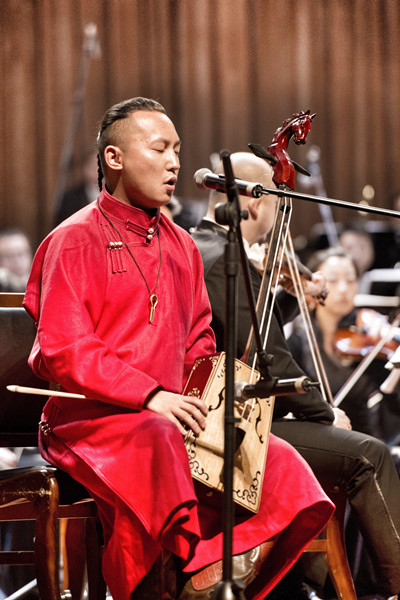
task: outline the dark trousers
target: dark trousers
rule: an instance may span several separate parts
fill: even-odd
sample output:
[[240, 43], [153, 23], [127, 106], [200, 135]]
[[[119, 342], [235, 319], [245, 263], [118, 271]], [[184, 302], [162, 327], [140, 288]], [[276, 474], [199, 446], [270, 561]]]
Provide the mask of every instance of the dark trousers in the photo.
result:
[[322, 485], [336, 483], [346, 486], [349, 502], [354, 512], [367, 549], [376, 571], [377, 580], [381, 587], [380, 593], [392, 595], [400, 594], [400, 481], [387, 445], [375, 438], [356, 432], [310, 422], [282, 420], [273, 422], [272, 432], [294, 446], [310, 465]]

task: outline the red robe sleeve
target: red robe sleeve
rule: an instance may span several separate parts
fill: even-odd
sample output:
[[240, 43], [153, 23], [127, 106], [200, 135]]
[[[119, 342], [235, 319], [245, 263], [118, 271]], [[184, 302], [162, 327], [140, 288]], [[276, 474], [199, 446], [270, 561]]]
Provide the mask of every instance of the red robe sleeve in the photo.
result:
[[[70, 392], [83, 394], [89, 398], [133, 409], [141, 409], [147, 397], [158, 388], [180, 393], [195, 358], [215, 351], [214, 335], [210, 327], [211, 313], [207, 293], [203, 280], [201, 258], [189, 235], [183, 235], [167, 225], [160, 235], [163, 250], [162, 265], [157, 293], [160, 299], [153, 325], [148, 323], [148, 295], [137, 267], [126, 252], [122, 259], [127, 271], [115, 272], [104, 232], [99, 233], [97, 223], [79, 223], [73, 220], [52, 233], [42, 244], [36, 254], [23, 306], [37, 323], [37, 336], [29, 361], [36, 374], [48, 380], [56, 382]], [[145, 275], [149, 280], [158, 267], [158, 247], [153, 243], [154, 248], [138, 246], [134, 248]]]

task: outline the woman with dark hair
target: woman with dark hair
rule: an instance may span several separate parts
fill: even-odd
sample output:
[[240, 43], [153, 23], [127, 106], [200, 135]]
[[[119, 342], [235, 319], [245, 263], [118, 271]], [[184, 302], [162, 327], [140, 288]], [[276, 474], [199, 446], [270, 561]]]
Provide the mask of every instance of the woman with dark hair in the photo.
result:
[[[310, 270], [318, 269], [325, 277], [328, 293], [324, 304], [317, 304], [312, 312], [311, 317], [318, 345], [333, 395], [334, 397], [353, 374], [356, 367], [363, 357], [379, 340], [380, 328], [386, 325], [386, 317], [374, 311], [355, 308], [355, 298], [358, 287], [358, 273], [353, 258], [341, 247], [320, 250], [310, 258], [309, 265]], [[342, 401], [340, 406], [350, 418], [354, 430], [374, 435], [391, 444], [398, 444], [400, 437], [400, 403], [398, 394], [382, 395], [379, 391], [379, 387], [389, 374], [384, 367], [391, 352], [388, 348], [388, 354], [380, 354], [356, 381]], [[301, 321], [296, 320], [294, 330], [288, 341], [289, 346], [296, 360], [309, 375], [317, 376]], [[375, 398], [381, 399], [379, 405], [372, 407]]]
[[[387, 322], [383, 315], [370, 310], [356, 309], [354, 303], [358, 285], [358, 273], [353, 258], [341, 247], [325, 249], [315, 253], [310, 259], [308, 265], [311, 270], [318, 269], [324, 276], [328, 293], [324, 304], [317, 304], [311, 312], [311, 320], [317, 343], [330, 387], [334, 398], [353, 374], [355, 369], [365, 353], [379, 340], [379, 328]], [[344, 396], [340, 406], [350, 418], [353, 430], [369, 434], [379, 438], [391, 446], [400, 444], [400, 399], [398, 393], [382, 394], [378, 389], [389, 373], [384, 367], [387, 361], [386, 357], [376, 358]], [[346, 548], [358, 597], [374, 594], [379, 591], [381, 582], [376, 580], [372, 563], [361, 536], [355, 514], [351, 510], [346, 526]], [[288, 340], [288, 344], [296, 360], [309, 375], [316, 376], [315, 368], [302, 323], [298, 318], [294, 323], [294, 330]], [[365, 323], [369, 324], [369, 334], [365, 328]]]

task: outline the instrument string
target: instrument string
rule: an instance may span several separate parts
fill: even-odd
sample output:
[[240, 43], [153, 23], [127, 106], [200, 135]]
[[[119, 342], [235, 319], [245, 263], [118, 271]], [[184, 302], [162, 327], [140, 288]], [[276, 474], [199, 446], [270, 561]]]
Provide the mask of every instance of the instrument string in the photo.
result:
[[290, 235], [288, 239], [290, 248], [287, 258], [292, 281], [298, 301], [300, 313], [303, 323], [312, 359], [317, 376], [317, 378], [321, 384], [320, 388], [323, 399], [333, 407], [333, 397], [327, 377], [311, 320], [310, 313], [306, 301], [303, 288], [301, 282], [301, 278], [297, 264], [294, 258], [294, 249], [292, 237]]
[[[259, 320], [260, 332], [262, 343], [262, 350], [266, 349], [271, 323], [273, 308], [276, 298], [277, 290], [278, 286], [276, 284], [279, 278], [279, 274], [283, 258], [282, 246], [284, 246], [289, 230], [288, 226], [291, 214], [290, 205], [284, 196], [276, 208], [275, 216], [266, 258], [266, 263], [257, 300], [256, 313]], [[255, 382], [260, 378], [260, 374], [257, 369], [257, 351], [255, 342], [253, 327], [250, 332], [245, 352], [242, 358], [243, 361], [248, 363], [251, 368], [251, 383]], [[252, 413], [256, 407], [256, 399], [246, 399], [243, 403], [241, 412], [242, 418], [246, 414], [246, 419], [248, 423], [251, 419]]]

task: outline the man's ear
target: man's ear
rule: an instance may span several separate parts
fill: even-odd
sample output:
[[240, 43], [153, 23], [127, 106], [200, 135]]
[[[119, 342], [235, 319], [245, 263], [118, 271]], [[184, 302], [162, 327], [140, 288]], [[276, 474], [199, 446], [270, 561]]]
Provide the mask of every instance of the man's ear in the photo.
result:
[[108, 167], [113, 170], [122, 170], [121, 154], [122, 155], [120, 148], [116, 146], [109, 145], [105, 148], [104, 155], [105, 161]]
[[259, 207], [261, 202], [261, 198], [251, 198], [248, 202], [247, 207], [246, 207], [248, 211], [251, 218], [255, 220], [257, 219], [259, 211]]

